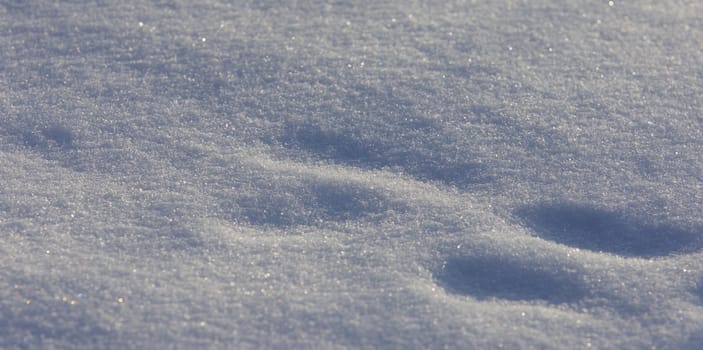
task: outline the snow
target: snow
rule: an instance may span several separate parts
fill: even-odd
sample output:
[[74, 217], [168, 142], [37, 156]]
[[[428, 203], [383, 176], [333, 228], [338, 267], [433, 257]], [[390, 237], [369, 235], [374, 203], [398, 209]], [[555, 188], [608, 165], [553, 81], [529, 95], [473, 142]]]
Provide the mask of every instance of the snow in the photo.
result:
[[393, 1], [381, 3], [342, 1], [209, 1], [65, 1], [1, 2], [0, 7], [0, 243], [0, 348], [241, 348], [345, 348], [698, 349], [703, 347], [703, 76], [703, 6], [696, 1]]

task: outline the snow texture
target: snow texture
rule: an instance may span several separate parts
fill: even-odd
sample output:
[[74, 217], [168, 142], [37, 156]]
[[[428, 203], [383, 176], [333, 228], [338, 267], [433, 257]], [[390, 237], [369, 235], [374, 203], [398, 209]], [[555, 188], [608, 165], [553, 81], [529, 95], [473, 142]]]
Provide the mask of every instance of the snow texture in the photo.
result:
[[0, 0], [0, 266], [0, 348], [113, 349], [206, 348], [234, 349], [435, 348], [478, 349], [702, 349], [703, 337], [703, 2], [690, 0], [643, 1], [467, 1], [269, 1], [175, 1]]

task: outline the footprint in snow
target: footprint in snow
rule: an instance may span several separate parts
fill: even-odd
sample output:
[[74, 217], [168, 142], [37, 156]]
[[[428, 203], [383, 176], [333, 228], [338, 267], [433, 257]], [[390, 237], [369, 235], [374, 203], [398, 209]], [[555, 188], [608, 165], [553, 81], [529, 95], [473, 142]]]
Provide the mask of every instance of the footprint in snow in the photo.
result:
[[573, 272], [557, 270], [510, 261], [497, 257], [465, 257], [451, 259], [446, 262], [437, 276], [439, 282], [448, 292], [463, 295], [467, 295], [480, 300], [500, 299], [514, 301], [544, 301], [551, 304], [567, 303], [577, 301], [585, 296], [586, 290], [578, 277]]
[[554, 203], [523, 207], [515, 211], [515, 215], [519, 218], [540, 237], [549, 240], [566, 245], [598, 252], [605, 252], [630, 257], [641, 257], [648, 258], [701, 250], [700, 232], [689, 230], [669, 223], [649, 224], [636, 217], [629, 216], [621, 212], [608, 210], [593, 206], [569, 203]]

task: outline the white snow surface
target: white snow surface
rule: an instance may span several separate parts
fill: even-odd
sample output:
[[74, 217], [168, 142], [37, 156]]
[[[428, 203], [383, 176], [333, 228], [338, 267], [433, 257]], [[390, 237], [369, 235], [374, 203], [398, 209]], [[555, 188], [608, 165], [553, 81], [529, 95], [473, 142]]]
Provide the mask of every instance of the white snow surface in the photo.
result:
[[437, 1], [270, 1], [192, 1], [0, 0], [0, 344], [0, 348], [113, 349], [322, 349], [365, 348], [404, 349], [702, 349], [703, 337], [703, 2], [695, 0]]

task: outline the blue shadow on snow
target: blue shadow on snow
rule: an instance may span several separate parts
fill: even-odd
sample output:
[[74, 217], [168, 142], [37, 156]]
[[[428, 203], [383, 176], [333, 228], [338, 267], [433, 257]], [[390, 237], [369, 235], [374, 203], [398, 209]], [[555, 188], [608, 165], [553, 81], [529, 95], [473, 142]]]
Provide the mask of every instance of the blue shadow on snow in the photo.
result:
[[648, 224], [637, 218], [628, 216], [620, 212], [606, 210], [592, 206], [568, 203], [556, 203], [523, 207], [515, 211], [515, 215], [523, 220], [539, 237], [566, 245], [598, 252], [605, 252], [628, 257], [643, 257], [648, 258], [695, 251], [701, 249], [699, 233], [668, 224]]
[[567, 271], [557, 271], [505, 260], [495, 257], [491, 258], [483, 257], [468, 257], [464, 258], [455, 258], [447, 261], [437, 277], [440, 283], [447, 291], [457, 294], [468, 295], [479, 300], [501, 299], [513, 301], [543, 301], [553, 304], [558, 304], [578, 301], [586, 295], [585, 289], [578, 277]]
[[379, 169], [385, 167], [400, 167], [404, 171], [420, 180], [440, 182], [447, 185], [465, 188], [472, 185], [488, 183], [492, 180], [488, 174], [486, 167], [479, 163], [462, 160], [443, 159], [440, 152], [429, 152], [437, 147], [430, 144], [414, 149], [403, 144], [395, 145], [393, 140], [381, 140], [377, 138], [369, 138], [340, 130], [326, 129], [311, 123], [302, 123], [297, 125], [287, 125], [282, 141], [289, 147], [299, 149], [333, 161], [363, 168]]

